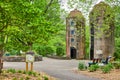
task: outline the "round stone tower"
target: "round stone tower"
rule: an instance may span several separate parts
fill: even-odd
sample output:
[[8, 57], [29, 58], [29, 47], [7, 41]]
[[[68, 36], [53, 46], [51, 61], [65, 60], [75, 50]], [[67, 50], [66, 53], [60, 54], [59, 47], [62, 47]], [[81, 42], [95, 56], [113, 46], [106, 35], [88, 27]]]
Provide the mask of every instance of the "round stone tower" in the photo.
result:
[[68, 58], [70, 58], [83, 59], [85, 56], [85, 19], [81, 12], [79, 10], [75, 9], [76, 10], [71, 11], [67, 18], [66, 19], [66, 53]]

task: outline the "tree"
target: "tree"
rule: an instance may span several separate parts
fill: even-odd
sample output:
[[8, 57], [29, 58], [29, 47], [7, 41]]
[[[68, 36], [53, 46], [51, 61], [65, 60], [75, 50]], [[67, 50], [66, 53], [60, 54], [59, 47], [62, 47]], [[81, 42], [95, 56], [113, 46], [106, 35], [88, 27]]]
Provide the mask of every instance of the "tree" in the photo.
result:
[[[49, 40], [53, 37], [61, 30], [63, 26], [61, 25], [61, 21], [59, 16], [60, 14], [60, 6], [58, 2], [58, 0], [11, 0], [1, 0], [0, 3], [0, 34], [2, 38], [1, 39], [3, 40], [0, 40], [1, 43], [0, 48], [1, 46], [0, 50], [3, 51], [3, 47], [6, 50], [16, 49], [19, 50], [25, 50], [32, 49], [33, 45], [34, 44], [41, 45], [46, 45]], [[7, 42], [7, 44], [4, 44], [4, 42]], [[1, 56], [2, 58], [2, 55]]]

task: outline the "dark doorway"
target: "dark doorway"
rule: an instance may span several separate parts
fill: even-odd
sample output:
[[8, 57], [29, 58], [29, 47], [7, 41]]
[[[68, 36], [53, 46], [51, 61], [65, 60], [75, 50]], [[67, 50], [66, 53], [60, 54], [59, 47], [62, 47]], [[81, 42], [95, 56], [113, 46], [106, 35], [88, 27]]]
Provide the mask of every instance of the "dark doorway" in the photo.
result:
[[[94, 57], [94, 29], [95, 28], [91, 27], [91, 39], [90, 52], [90, 59], [92, 60]], [[91, 25], [93, 26], [92, 23]]]
[[71, 59], [75, 59], [76, 57], [76, 49], [73, 47], [70, 48]]

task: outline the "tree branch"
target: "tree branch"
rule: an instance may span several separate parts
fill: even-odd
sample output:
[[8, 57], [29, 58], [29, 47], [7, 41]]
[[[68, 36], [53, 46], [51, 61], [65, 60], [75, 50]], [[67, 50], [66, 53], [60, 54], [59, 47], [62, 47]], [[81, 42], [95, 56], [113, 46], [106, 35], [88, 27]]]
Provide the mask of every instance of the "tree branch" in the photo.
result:
[[50, 0], [49, 4], [47, 5], [45, 10], [44, 13], [46, 13], [48, 9], [51, 5], [53, 1], [54, 0]]
[[27, 46], [27, 44], [22, 40], [18, 38], [15, 38], [24, 45]]

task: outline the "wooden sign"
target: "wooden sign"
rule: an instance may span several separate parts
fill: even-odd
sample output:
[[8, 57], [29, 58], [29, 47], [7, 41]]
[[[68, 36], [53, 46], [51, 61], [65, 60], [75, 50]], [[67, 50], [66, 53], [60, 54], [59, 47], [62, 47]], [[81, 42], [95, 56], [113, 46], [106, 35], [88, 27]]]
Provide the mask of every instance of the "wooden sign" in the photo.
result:
[[26, 54], [26, 62], [34, 62], [34, 55], [28, 54]]

